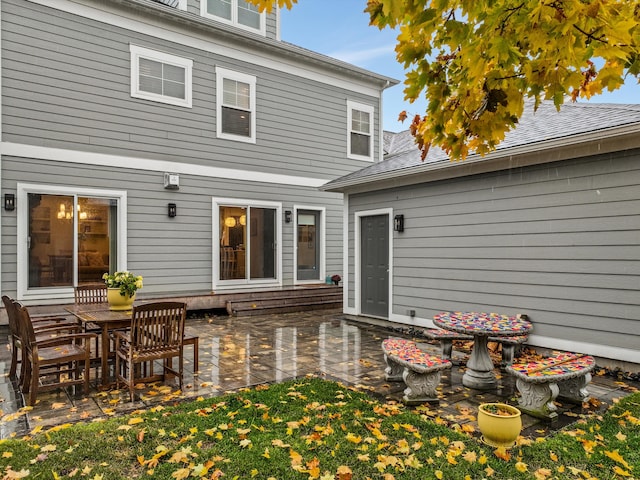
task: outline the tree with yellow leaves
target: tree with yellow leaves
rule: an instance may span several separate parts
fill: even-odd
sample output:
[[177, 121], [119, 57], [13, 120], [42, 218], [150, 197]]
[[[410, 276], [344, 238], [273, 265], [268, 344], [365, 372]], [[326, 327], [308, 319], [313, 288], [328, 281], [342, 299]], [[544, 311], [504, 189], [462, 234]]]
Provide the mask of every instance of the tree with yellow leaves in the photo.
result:
[[[431, 144], [441, 147], [454, 159], [463, 159], [471, 152], [485, 154], [493, 150], [516, 125], [523, 112], [525, 98], [533, 98], [536, 109], [542, 100], [552, 100], [559, 110], [566, 99], [589, 98], [606, 90], [613, 91], [619, 88], [627, 76], [640, 77], [640, 5], [637, 0], [368, 0], [365, 10], [370, 16], [372, 26], [398, 28], [396, 55], [407, 71], [405, 82], [405, 99], [412, 102], [424, 95], [428, 103], [426, 113], [412, 118], [411, 130], [425, 157]], [[248, 0], [265, 10], [278, 6], [290, 8], [298, 0]], [[408, 115], [402, 111], [401, 120]]]

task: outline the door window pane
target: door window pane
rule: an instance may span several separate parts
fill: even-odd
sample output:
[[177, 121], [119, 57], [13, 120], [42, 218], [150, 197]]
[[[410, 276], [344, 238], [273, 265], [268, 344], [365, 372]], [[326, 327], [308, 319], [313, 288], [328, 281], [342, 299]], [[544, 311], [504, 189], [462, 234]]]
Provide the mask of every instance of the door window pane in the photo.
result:
[[299, 211], [297, 218], [297, 276], [298, 280], [319, 280], [319, 263], [320, 259], [319, 244], [318, 238], [319, 234], [317, 226], [319, 225], [319, 212], [307, 211]]
[[116, 224], [115, 220], [116, 206], [110, 199], [96, 198], [87, 198], [79, 197], [78, 202], [78, 284], [102, 282], [102, 275], [107, 272], [116, 270], [115, 265], [115, 252], [112, 252], [112, 248], [115, 243], [116, 233], [114, 228]]
[[28, 242], [29, 260], [28, 287], [71, 286], [73, 281], [73, 214], [74, 200], [73, 196], [47, 195], [28, 193], [29, 210], [28, 215]]
[[247, 207], [222, 206], [219, 211], [220, 213], [220, 237], [221, 241], [220, 252], [220, 280], [246, 279], [246, 257], [245, 253], [247, 222]]
[[265, 208], [256, 208], [252, 207], [250, 211], [250, 252], [250, 278], [255, 279], [260, 279], [275, 278], [276, 260], [276, 220], [275, 209]]
[[268, 279], [276, 277], [276, 233], [277, 229], [275, 209], [243, 206], [219, 206], [220, 258], [220, 280], [237, 280]]
[[117, 203], [116, 199], [81, 197], [70, 195], [52, 195], [29, 193], [28, 232], [29, 265], [28, 278], [28, 288], [49, 287], [69, 287], [79, 283], [88, 283], [101, 282], [103, 273], [116, 270], [117, 246]]

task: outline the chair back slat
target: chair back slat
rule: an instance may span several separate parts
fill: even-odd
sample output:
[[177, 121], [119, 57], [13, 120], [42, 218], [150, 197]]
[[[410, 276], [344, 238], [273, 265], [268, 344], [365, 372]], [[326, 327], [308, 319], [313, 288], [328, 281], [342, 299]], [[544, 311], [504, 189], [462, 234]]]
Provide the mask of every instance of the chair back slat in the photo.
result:
[[88, 284], [78, 285], [74, 290], [75, 304], [86, 304], [107, 303], [107, 288], [105, 284], [101, 283], [96, 283], [94, 284]]
[[132, 348], [140, 353], [151, 353], [155, 351], [160, 351], [181, 348], [183, 340], [184, 326], [186, 315], [186, 304], [181, 302], [157, 302], [133, 307], [132, 320], [131, 336]]

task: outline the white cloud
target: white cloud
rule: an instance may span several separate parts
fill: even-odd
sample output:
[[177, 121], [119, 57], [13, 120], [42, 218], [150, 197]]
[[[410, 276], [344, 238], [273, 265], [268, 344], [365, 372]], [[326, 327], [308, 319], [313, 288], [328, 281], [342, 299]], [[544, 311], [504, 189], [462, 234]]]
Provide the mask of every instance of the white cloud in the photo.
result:
[[372, 60], [384, 57], [395, 59], [395, 44], [390, 44], [372, 48], [356, 50], [342, 50], [329, 53], [328, 55], [343, 61], [357, 65], [362, 65]]

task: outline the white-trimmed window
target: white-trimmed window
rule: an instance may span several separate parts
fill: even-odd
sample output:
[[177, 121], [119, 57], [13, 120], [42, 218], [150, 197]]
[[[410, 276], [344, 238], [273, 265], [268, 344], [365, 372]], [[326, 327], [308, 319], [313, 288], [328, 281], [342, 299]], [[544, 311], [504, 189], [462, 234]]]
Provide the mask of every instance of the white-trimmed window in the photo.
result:
[[265, 13], [260, 13], [257, 6], [249, 3], [245, 0], [201, 0], [201, 15], [205, 17], [209, 17], [219, 21], [252, 31], [265, 35]]
[[130, 44], [131, 62], [131, 96], [138, 98], [192, 108], [192, 73], [193, 61], [188, 59]]
[[19, 299], [73, 298], [73, 287], [80, 284], [101, 282], [103, 273], [126, 269], [127, 251], [127, 240], [126, 191], [110, 190], [65, 186], [26, 184], [18, 183], [17, 188], [17, 199], [21, 207], [17, 219], [17, 251], [18, 263], [17, 290]]
[[355, 102], [347, 101], [348, 119], [348, 130], [347, 134], [348, 158], [364, 160], [373, 160], [373, 123], [374, 109], [372, 106], [361, 104]]
[[252, 143], [256, 142], [255, 127], [256, 123], [255, 114], [255, 99], [256, 77], [217, 67], [216, 72], [217, 122], [217, 137], [221, 138]]

